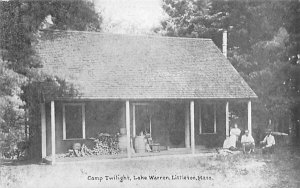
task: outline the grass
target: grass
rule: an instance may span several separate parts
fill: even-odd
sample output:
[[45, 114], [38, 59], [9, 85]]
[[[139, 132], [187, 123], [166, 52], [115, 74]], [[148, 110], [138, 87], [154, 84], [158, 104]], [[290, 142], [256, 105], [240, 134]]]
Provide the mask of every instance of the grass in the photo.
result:
[[[159, 158], [149, 157], [141, 159], [129, 160], [113, 160], [110, 162], [101, 162], [75, 163], [59, 165], [22, 164], [14, 165], [1, 165], [0, 178], [0, 187], [28, 187], [32, 188], [37, 187], [223, 187], [221, 188], [231, 187], [300, 187], [300, 182], [299, 178], [300, 170], [300, 150], [293, 148], [278, 148], [275, 154], [269, 155], [254, 154], [248, 155], [239, 154], [235, 155], [217, 155], [210, 157], [203, 157], [187, 155], [179, 155]], [[194, 176], [203, 178], [198, 180], [162, 180], [148, 180], [151, 175], [159, 177], [186, 176]], [[101, 180], [88, 180], [89, 177], [96, 177], [115, 176], [119, 177], [123, 176], [129, 176], [131, 180]], [[134, 177], [147, 177], [147, 180], [134, 180]]]

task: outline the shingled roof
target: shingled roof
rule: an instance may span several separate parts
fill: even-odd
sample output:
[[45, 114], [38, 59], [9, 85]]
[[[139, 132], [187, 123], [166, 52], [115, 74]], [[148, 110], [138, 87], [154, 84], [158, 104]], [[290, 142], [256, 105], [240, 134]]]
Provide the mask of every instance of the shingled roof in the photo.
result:
[[37, 45], [36, 49], [41, 58], [43, 65], [42, 71], [59, 76], [67, 81], [76, 85], [80, 94], [79, 98], [88, 99], [210, 99], [253, 98], [257, 96], [216, 46], [211, 39], [205, 39], [147, 36], [135, 36], [127, 35], [107, 34], [92, 32], [64, 31], [47, 30], [41, 32], [41, 36]]

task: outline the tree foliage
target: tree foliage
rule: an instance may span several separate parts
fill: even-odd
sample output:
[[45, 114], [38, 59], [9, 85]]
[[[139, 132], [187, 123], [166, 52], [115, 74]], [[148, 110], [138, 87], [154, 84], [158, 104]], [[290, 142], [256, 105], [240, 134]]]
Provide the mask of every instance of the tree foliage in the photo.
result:
[[0, 2], [0, 27], [1, 31], [0, 36], [0, 47], [2, 50], [2, 57], [7, 63], [9, 68], [14, 70], [16, 72], [23, 74], [27, 74], [27, 69], [40, 66], [40, 63], [34, 52], [32, 45], [36, 38], [36, 33], [46, 16], [50, 15], [54, 18], [53, 21], [54, 25], [52, 29], [68, 30], [96, 30], [96, 31], [100, 30], [101, 17], [96, 13], [93, 7], [93, 4], [88, 1], [83, 0], [67, 1], [59, 1], [55, 0], [47, 1], [37, 1], [15, 0], [5, 2]]
[[[72, 86], [68, 85], [65, 81], [51, 75], [42, 74], [36, 69], [42, 66], [39, 58], [34, 50], [33, 45], [37, 40], [41, 26], [47, 16], [51, 15], [53, 24], [51, 29], [89, 31], [100, 31], [101, 17], [95, 10], [92, 2], [84, 0], [64, 1], [52, 0], [44, 1], [10, 0], [10, 1], [0, 1], [0, 96], [0, 123], [1, 127], [0, 131], [8, 130], [9, 133], [19, 132], [23, 127], [25, 123], [25, 110], [27, 115], [28, 121], [30, 128], [30, 136], [38, 141], [39, 125], [38, 116], [39, 118], [39, 103], [43, 100], [43, 96], [47, 96], [51, 97], [67, 95], [77, 95]], [[18, 139], [16, 135], [12, 137]]]
[[289, 58], [297, 53], [297, 35], [299, 39], [299, 29], [297, 29], [297, 22], [299, 10], [299, 1], [229, 1], [207, 0], [164, 0], [163, 8], [170, 18], [162, 22], [162, 29], [157, 31], [165, 35], [184, 37], [197, 37], [212, 38], [215, 43], [221, 48], [222, 42], [222, 30], [228, 30], [228, 58], [234, 66], [257, 94], [259, 98], [254, 103], [254, 115], [261, 121], [265, 121], [268, 119], [277, 119], [282, 117], [282, 115], [291, 113], [291, 108], [295, 105], [294, 94], [296, 89], [297, 81], [296, 77], [300, 72], [289, 62]]

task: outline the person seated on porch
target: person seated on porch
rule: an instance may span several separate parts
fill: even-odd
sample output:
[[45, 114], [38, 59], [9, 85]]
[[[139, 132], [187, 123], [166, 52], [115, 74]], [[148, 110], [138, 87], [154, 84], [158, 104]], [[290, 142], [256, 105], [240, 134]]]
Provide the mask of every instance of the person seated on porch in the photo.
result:
[[[237, 142], [239, 141], [239, 137], [241, 133], [241, 131], [238, 127], [238, 125], [239, 124], [235, 123], [233, 128], [231, 128], [230, 133], [230, 135], [234, 135], [236, 139], [236, 143]], [[236, 145], [235, 147], [237, 147]]]
[[263, 141], [262, 141], [259, 143], [263, 145], [262, 150], [262, 152], [263, 154], [268, 153], [273, 153], [274, 151], [275, 143], [275, 139], [273, 135], [272, 136], [272, 132], [271, 129], [268, 129], [266, 133], [267, 133], [267, 134]]
[[232, 136], [231, 134], [229, 138], [228, 135], [224, 141], [223, 145], [223, 149], [228, 149], [233, 151], [237, 150], [236, 145], [236, 136], [232, 134]]
[[245, 134], [242, 136], [241, 141], [242, 146], [244, 154], [245, 153], [249, 153], [254, 152], [255, 144], [255, 142], [252, 136], [250, 134], [249, 136], [249, 131], [247, 130], [245, 130]]
[[147, 152], [151, 152], [152, 151], [149, 143], [148, 139], [152, 137], [149, 137], [149, 134], [147, 134], [147, 131], [141, 131], [140, 136], [144, 136], [145, 149]]
[[[147, 152], [151, 152], [152, 150], [148, 141], [146, 141], [146, 146], [145, 144], [146, 150]], [[147, 140], [148, 140], [148, 139], [147, 138]]]

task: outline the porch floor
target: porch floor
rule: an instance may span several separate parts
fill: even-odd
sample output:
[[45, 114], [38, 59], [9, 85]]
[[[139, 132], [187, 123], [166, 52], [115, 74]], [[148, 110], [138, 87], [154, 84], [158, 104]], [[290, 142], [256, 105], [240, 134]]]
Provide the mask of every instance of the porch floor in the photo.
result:
[[[127, 154], [126, 152], [115, 155], [97, 155], [81, 157], [57, 157], [56, 159], [56, 163], [81, 162], [92, 161], [102, 161], [108, 159], [127, 159]], [[180, 155], [191, 154], [192, 152], [190, 148], [169, 148], [171, 149], [161, 151], [159, 152], [155, 152], [135, 153], [131, 154], [131, 158], [149, 157], [152, 156], [165, 156]], [[216, 154], [216, 150], [214, 149], [209, 149], [195, 146], [195, 154], [199, 155], [203, 154], [205, 156], [210, 156]], [[46, 157], [47, 162], [51, 163], [51, 157]]]

